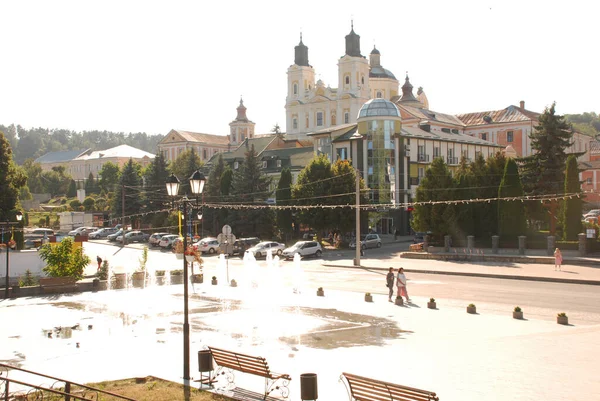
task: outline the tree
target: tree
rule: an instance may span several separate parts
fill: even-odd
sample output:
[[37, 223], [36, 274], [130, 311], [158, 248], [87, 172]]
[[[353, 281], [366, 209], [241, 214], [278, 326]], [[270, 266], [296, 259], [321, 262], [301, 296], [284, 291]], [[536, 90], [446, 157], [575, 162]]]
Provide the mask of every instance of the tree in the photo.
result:
[[33, 159], [26, 159], [22, 166], [27, 176], [27, 185], [32, 193], [43, 193], [42, 171], [41, 163], [35, 163]]
[[[265, 202], [271, 192], [269, 188], [272, 180], [264, 174], [261, 169], [261, 163], [253, 145], [245, 154], [245, 160], [237, 170], [233, 173], [232, 192], [233, 198], [238, 203], [251, 206], [256, 206], [265, 205]], [[269, 237], [273, 235], [274, 217], [274, 213], [268, 208], [246, 208], [248, 209], [230, 210], [230, 225], [234, 228], [237, 235], [250, 235], [262, 237]]]
[[[225, 164], [221, 153], [219, 154], [209, 173], [209, 174], [203, 196], [204, 201], [210, 203], [216, 203], [221, 201], [222, 195], [221, 180], [223, 173], [225, 170]], [[219, 218], [220, 214], [219, 209], [207, 208], [202, 211], [202, 222], [203, 226], [213, 233], [220, 232], [219, 227], [220, 223]]]
[[[582, 200], [577, 196], [566, 200], [564, 209], [563, 210], [563, 238], [566, 240], [576, 240], [578, 235], [581, 231]], [[567, 159], [566, 172], [565, 177], [564, 192], [568, 194], [581, 194], [581, 185], [579, 179], [579, 171], [577, 162], [577, 158], [573, 155], [569, 155]]]
[[277, 124], [279, 123], [276, 123], [271, 130], [271, 132], [277, 134], [281, 134], [281, 130], [279, 125]]
[[88, 178], [85, 183], [85, 187], [86, 195], [97, 193], [99, 192], [96, 185], [96, 180], [95, 180], [92, 172], [90, 172]]
[[[134, 160], [130, 159], [124, 166], [113, 199], [112, 210], [114, 214], [113, 217], [120, 218], [123, 214], [123, 191], [125, 191], [125, 207], [124, 212], [125, 216], [136, 214], [138, 214], [143, 210], [144, 200], [141, 194], [141, 178], [140, 174], [141, 166], [133, 161]], [[130, 222], [134, 223], [135, 218]]]
[[42, 270], [51, 277], [72, 277], [78, 280], [83, 279], [83, 272], [85, 268], [90, 262], [90, 258], [84, 254], [81, 246], [75, 247], [73, 239], [69, 237], [65, 237], [61, 242], [55, 245], [46, 244], [41, 247], [39, 253], [41, 259], [45, 261], [47, 265]]
[[106, 162], [108, 163], [104, 163], [99, 173], [100, 178], [99, 185], [101, 189], [106, 192], [111, 192], [115, 190], [115, 188], [119, 181], [120, 177], [120, 170], [118, 165], [111, 162]]
[[[526, 219], [524, 203], [520, 201], [506, 200], [498, 200], [498, 232], [502, 239], [514, 240], [521, 235], [525, 235], [526, 227]], [[514, 159], [509, 158], [506, 163], [503, 177], [498, 190], [498, 198], [521, 198], [524, 194], [519, 176], [517, 164]]]
[[[289, 168], [283, 168], [278, 184], [276, 192], [276, 200], [277, 206], [285, 206], [290, 205], [290, 201], [292, 197], [292, 175]], [[293, 218], [291, 209], [286, 209], [284, 210], [277, 210], [276, 215], [277, 227], [286, 237], [292, 233], [292, 226]]]
[[26, 185], [27, 178], [23, 170], [14, 163], [13, 158], [12, 150], [8, 141], [2, 132], [0, 132], [0, 221], [10, 220], [15, 222], [14, 213], [18, 204], [19, 190]]
[[183, 189], [185, 189], [181, 192], [191, 196], [191, 188], [187, 184], [188, 180], [194, 172], [203, 166], [203, 164], [199, 156], [195, 152], [193, 148], [181, 153], [170, 165], [171, 172], [177, 176], [181, 180]]
[[[348, 160], [338, 160], [331, 166], [333, 179], [330, 185], [330, 203], [338, 205], [355, 205], [356, 201], [356, 171]], [[344, 232], [353, 231], [356, 226], [356, 210], [350, 207], [328, 209], [330, 216], [329, 220], [331, 224], [329, 228], [338, 231]], [[360, 198], [360, 203], [363, 205], [367, 203], [368, 199], [365, 191], [366, 187], [362, 177], [359, 182]], [[368, 213], [364, 211], [361, 215], [361, 226], [364, 230], [368, 228], [367, 219]]]
[[[443, 202], [435, 204], [426, 204], [416, 205], [413, 212], [413, 218], [412, 225], [414, 230], [424, 232], [431, 231], [435, 237], [440, 238], [444, 235], [449, 233], [454, 221], [455, 214], [452, 206], [447, 202], [452, 200], [454, 184], [449, 170], [443, 158], [439, 157], [434, 159], [421, 181], [416, 194], [416, 202]], [[448, 207], [453, 210], [447, 211]]]
[[[564, 117], [555, 114], [555, 103], [550, 107], [545, 109], [544, 113], [539, 118], [539, 123], [534, 129], [530, 136], [533, 154], [519, 160], [521, 167], [521, 177], [526, 195], [540, 195], [561, 194], [564, 189], [564, 170], [567, 157], [566, 150], [571, 144], [572, 134], [570, 125], [565, 121]], [[550, 216], [550, 229], [551, 235], [555, 235], [555, 226], [557, 215], [558, 201], [550, 201], [547, 205]], [[547, 221], [547, 214], [534, 207], [529, 211], [539, 219]]]
[[95, 199], [89, 196], [87, 196], [84, 200], [82, 204], [84, 208], [85, 211], [93, 211], [95, 207]]
[[71, 179], [70, 182], [68, 190], [67, 189], [66, 195], [68, 198], [72, 198], [77, 196], [77, 188], [75, 180]]
[[50, 193], [53, 196], [62, 195], [66, 194], [72, 179], [70, 175], [65, 172], [65, 166], [55, 166], [49, 171], [43, 172], [42, 175], [44, 183], [44, 187], [45, 191]]
[[[165, 183], [170, 174], [167, 168], [167, 163], [162, 153], [159, 152], [145, 171], [145, 175], [146, 205], [148, 211], [152, 211], [161, 210], [164, 206], [165, 200]], [[168, 213], [156, 213], [149, 215], [148, 220], [155, 226], [164, 226], [164, 222], [167, 217]]]

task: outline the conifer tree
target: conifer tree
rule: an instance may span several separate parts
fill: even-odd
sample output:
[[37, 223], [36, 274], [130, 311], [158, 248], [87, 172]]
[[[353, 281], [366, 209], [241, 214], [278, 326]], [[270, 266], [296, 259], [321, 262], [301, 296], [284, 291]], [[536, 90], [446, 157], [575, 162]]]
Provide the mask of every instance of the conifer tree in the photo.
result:
[[[165, 197], [165, 183], [170, 174], [168, 170], [167, 163], [162, 153], [159, 152], [145, 171], [145, 185], [144, 187], [146, 195], [146, 208], [149, 212], [163, 209], [167, 200]], [[167, 212], [149, 214], [145, 220], [152, 223], [154, 227], [161, 227], [165, 225], [168, 214]]]
[[[581, 231], [582, 227], [581, 223], [582, 207], [582, 201], [579, 196], [566, 200], [563, 210], [564, 215], [562, 220], [563, 224], [563, 238], [566, 240], [576, 240], [578, 235]], [[569, 155], [567, 159], [566, 172], [565, 177], [564, 192], [570, 194], [577, 193], [577, 194], [581, 193], [581, 185], [579, 179], [579, 171], [577, 162], [577, 158], [573, 155]]]
[[[112, 206], [113, 218], [121, 218], [123, 211], [122, 195], [125, 190], [125, 216], [136, 214], [138, 214], [146, 209], [141, 207], [145, 203], [142, 195], [141, 186], [141, 167], [130, 158], [128, 162], [123, 166], [123, 170], [120, 177], [118, 185], [116, 186], [115, 195], [112, 200], [113, 202]], [[135, 221], [140, 218], [134, 218], [131, 221], [133, 227]]]
[[75, 180], [71, 179], [69, 185], [66, 195], [68, 198], [72, 198], [77, 196], [77, 186]]
[[[517, 237], [526, 233], [526, 220], [524, 203], [520, 201], [498, 200], [498, 232], [502, 239], [515, 240]], [[517, 165], [514, 159], [509, 158], [506, 163], [503, 177], [498, 190], [498, 198], [504, 198], [511, 197], [520, 198], [524, 195], [518, 171]]]
[[[203, 196], [204, 202], [211, 203], [218, 203], [222, 201], [221, 182], [222, 176], [225, 169], [225, 164], [221, 153], [219, 154], [212, 167], [209, 173]], [[203, 208], [202, 213], [202, 221], [203, 229], [213, 233], [221, 233], [220, 226], [225, 223], [221, 223], [219, 209], [209, 208]]]
[[[289, 168], [284, 168], [281, 173], [276, 192], [276, 200], [277, 206], [284, 206], [289, 205], [292, 197], [292, 192], [291, 188], [292, 184], [292, 175]], [[286, 236], [292, 233], [292, 210], [277, 210], [276, 214], [277, 216], [277, 228]]]

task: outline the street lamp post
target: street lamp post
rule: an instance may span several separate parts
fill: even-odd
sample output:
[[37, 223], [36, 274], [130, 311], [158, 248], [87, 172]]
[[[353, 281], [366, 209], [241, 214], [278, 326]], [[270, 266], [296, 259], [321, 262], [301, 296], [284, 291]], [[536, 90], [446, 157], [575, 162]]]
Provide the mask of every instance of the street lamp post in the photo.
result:
[[[183, 259], [184, 291], [184, 312], [183, 335], [183, 378], [186, 382], [190, 380], [190, 334], [189, 319], [188, 296], [188, 263], [185, 257]], [[193, 194], [197, 196], [202, 193], [206, 179], [200, 171], [196, 171], [189, 179], [189, 183]], [[167, 180], [166, 185], [168, 195], [175, 199], [178, 193], [180, 185], [179, 179], [172, 173]], [[183, 207], [183, 216], [187, 216], [187, 206], [190, 201], [185, 197], [179, 200]], [[187, 248], [187, 232], [184, 232], [183, 239], [183, 248], [185, 252]], [[187, 382], [185, 388], [188, 388]]]
[[358, 160], [360, 156], [359, 153], [359, 149], [358, 140], [364, 139], [362, 135], [356, 132], [349, 139], [356, 142], [356, 157], [357, 161], [354, 167], [355, 167], [356, 183], [355, 181], [356, 200], [356, 204], [355, 217], [356, 221], [355, 226], [356, 233], [355, 240], [355, 254], [354, 265], [358, 267], [360, 266], [361, 254], [361, 247], [362, 245], [360, 237], [360, 174]]
[[[9, 271], [10, 273], [9, 264], [10, 260], [9, 262], [10, 238], [6, 243], [6, 271], [5, 294], [5, 299], [9, 299], [9, 283], [10, 285], [9, 278]], [[13, 223], [8, 221], [7, 219], [6, 224], [7, 227], [13, 225], [18, 225], [22, 219], [23, 215], [19, 210], [16, 214], [17, 223]]]

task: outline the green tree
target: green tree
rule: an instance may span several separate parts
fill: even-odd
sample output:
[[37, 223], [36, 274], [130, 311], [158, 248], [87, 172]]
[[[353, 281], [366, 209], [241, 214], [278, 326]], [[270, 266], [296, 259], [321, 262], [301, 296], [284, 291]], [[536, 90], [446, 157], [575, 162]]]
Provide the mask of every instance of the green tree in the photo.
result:
[[84, 254], [81, 246], [75, 247], [73, 239], [69, 237], [65, 237], [61, 242], [55, 245], [46, 244], [41, 247], [39, 252], [40, 258], [46, 262], [46, 266], [42, 269], [49, 277], [72, 277], [78, 280], [82, 279], [85, 267], [90, 263], [90, 258]]
[[[278, 184], [276, 192], [276, 202], [277, 206], [285, 206], [289, 205], [292, 197], [292, 175], [289, 168], [283, 168]], [[292, 226], [293, 218], [291, 209], [285, 209], [283, 210], [279, 209], [276, 213], [276, 219], [278, 228], [287, 238], [292, 232]]]
[[[471, 203], [459, 203], [454, 206], [454, 212], [456, 220], [458, 224], [451, 228], [454, 236], [463, 238], [469, 235], [475, 235], [474, 205]], [[474, 194], [473, 187], [474, 175], [465, 157], [462, 157], [458, 168], [455, 175], [455, 193], [454, 198], [458, 200], [468, 200], [473, 199]]]
[[[162, 153], [160, 151], [144, 171], [145, 183], [144, 187], [147, 195], [146, 198], [146, 207], [148, 211], [154, 211], [162, 209], [166, 200], [165, 197], [165, 182], [170, 174], [167, 167], [167, 163]], [[149, 214], [146, 220], [154, 226], [159, 227], [165, 226], [165, 221], [168, 215], [166, 212]]]
[[95, 208], [95, 199], [92, 197], [89, 196], [85, 198], [82, 204], [86, 212], [87, 211], [93, 211]]
[[118, 165], [111, 162], [106, 162], [108, 163], [104, 163], [99, 173], [100, 178], [99, 185], [101, 189], [106, 192], [113, 192], [120, 179], [120, 169]]
[[203, 164], [200, 158], [193, 149], [184, 150], [170, 165], [171, 172], [177, 176], [181, 181], [183, 185], [180, 191], [183, 194], [191, 195], [191, 189], [187, 183], [192, 174], [203, 166]]
[[[572, 129], [563, 116], [555, 114], [555, 103], [550, 107], [545, 109], [544, 113], [539, 118], [539, 124], [534, 129], [530, 136], [533, 154], [519, 160], [521, 167], [521, 177], [524, 190], [527, 195], [540, 195], [561, 194], [564, 189], [564, 170], [567, 157], [566, 150], [571, 144], [572, 134]], [[549, 214], [538, 208], [534, 207], [529, 212], [538, 219], [544, 221], [550, 220], [550, 232], [554, 236], [556, 219], [558, 215], [558, 201], [552, 201], [546, 204]], [[538, 202], [529, 202], [533, 205]]]
[[99, 191], [96, 185], [96, 181], [94, 177], [92, 172], [90, 172], [88, 176], [88, 178], [85, 183], [85, 187], [86, 195], [94, 194], [99, 192]]
[[26, 185], [27, 178], [23, 170], [14, 163], [12, 151], [10, 144], [2, 132], [0, 132], [0, 217], [0, 221], [7, 221], [5, 220], [15, 221], [14, 214], [18, 204], [19, 193], [20, 189]]
[[45, 191], [50, 193], [53, 196], [62, 195], [66, 194], [72, 179], [70, 175], [66, 173], [65, 166], [54, 166], [51, 170], [42, 173]]
[[71, 179], [70, 182], [66, 195], [68, 198], [72, 198], [77, 196], [77, 186], [75, 180]]
[[26, 159], [22, 167], [27, 175], [27, 183], [29, 190], [33, 193], [43, 193], [42, 171], [41, 163], [35, 163], [33, 159]]
[[[497, 152], [496, 154], [488, 158], [485, 163], [486, 167], [484, 176], [479, 175], [476, 179], [474, 185], [481, 186], [481, 190], [478, 194], [478, 199], [492, 199], [497, 197], [500, 184], [504, 175], [507, 159], [501, 152]], [[491, 238], [492, 235], [498, 234], [498, 204], [496, 200], [479, 203], [478, 209], [481, 213], [476, 217], [477, 225], [481, 228], [480, 238]]]
[[[141, 192], [141, 166], [133, 161], [134, 160], [130, 159], [123, 167], [123, 170], [120, 177], [118, 185], [116, 187], [112, 208], [113, 214], [113, 218], [120, 218], [123, 214], [123, 191], [125, 191], [125, 204], [124, 215], [127, 216], [140, 213], [146, 209], [142, 207], [144, 204], [144, 199]], [[133, 224], [138, 218], [133, 218], [131, 221], [133, 227]]]
[[[356, 201], [356, 171], [348, 160], [337, 160], [331, 167], [333, 180], [330, 184], [330, 199], [329, 203], [337, 205], [355, 205]], [[356, 226], [356, 210], [349, 207], [340, 208], [327, 209], [330, 215], [329, 220], [331, 225], [328, 228], [345, 232], [354, 230]], [[368, 203], [365, 184], [361, 177], [359, 181], [360, 201], [362, 205]], [[361, 226], [364, 230], [368, 228], [367, 220], [368, 214], [366, 211], [361, 214]]]
[[[222, 155], [220, 153], [211, 168], [204, 191], [203, 198], [206, 203], [219, 203], [222, 199], [221, 179], [225, 169], [225, 164]], [[220, 209], [209, 208], [205, 208], [202, 212], [202, 220], [203, 228], [213, 233], [217, 233], [220, 232]]]
[[[498, 200], [498, 221], [499, 225], [498, 230], [500, 237], [504, 239], [515, 240], [518, 236], [526, 234], [526, 219], [524, 203], [520, 201], [504, 200]], [[503, 177], [498, 192], [498, 198], [521, 198], [523, 195], [523, 191], [517, 165], [514, 159], [509, 158], [506, 163]]]
[[[577, 240], [577, 235], [581, 232], [582, 226], [581, 222], [582, 208], [582, 199], [578, 196], [566, 200], [563, 210], [563, 238], [566, 240]], [[579, 180], [579, 171], [577, 162], [577, 158], [573, 155], [569, 155], [567, 159], [566, 172], [565, 177], [564, 192], [570, 194], [581, 194], [581, 184]]]
[[[442, 236], [450, 233], [454, 220], [448, 220], [455, 217], [454, 207], [446, 202], [452, 201], [454, 183], [451, 174], [443, 158], [439, 157], [434, 159], [430, 166], [426, 171], [424, 176], [416, 192], [416, 202], [443, 202], [432, 204], [419, 204], [414, 206], [412, 226], [415, 231], [431, 231], [436, 238], [441, 239]], [[449, 208], [453, 210], [446, 210]]]
[[[261, 162], [257, 154], [253, 145], [245, 154], [245, 160], [233, 175], [232, 192], [233, 198], [238, 203], [250, 206], [258, 206], [265, 205], [265, 201], [271, 193], [270, 189], [271, 179], [264, 174], [261, 169]], [[249, 209], [231, 210], [229, 216], [231, 225], [237, 236], [249, 235], [267, 238], [273, 236], [273, 230], [275, 217], [273, 212], [268, 208], [247, 208]]]

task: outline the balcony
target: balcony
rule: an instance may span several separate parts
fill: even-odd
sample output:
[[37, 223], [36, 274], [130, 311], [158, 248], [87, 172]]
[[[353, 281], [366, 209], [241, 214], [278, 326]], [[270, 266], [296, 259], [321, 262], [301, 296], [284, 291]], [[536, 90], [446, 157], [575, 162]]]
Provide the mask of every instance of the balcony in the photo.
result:
[[425, 154], [418, 154], [417, 157], [418, 162], [429, 162], [430, 160], [429, 155]]
[[447, 164], [450, 165], [458, 165], [459, 163], [459, 159], [456, 157], [448, 157], [447, 160]]

